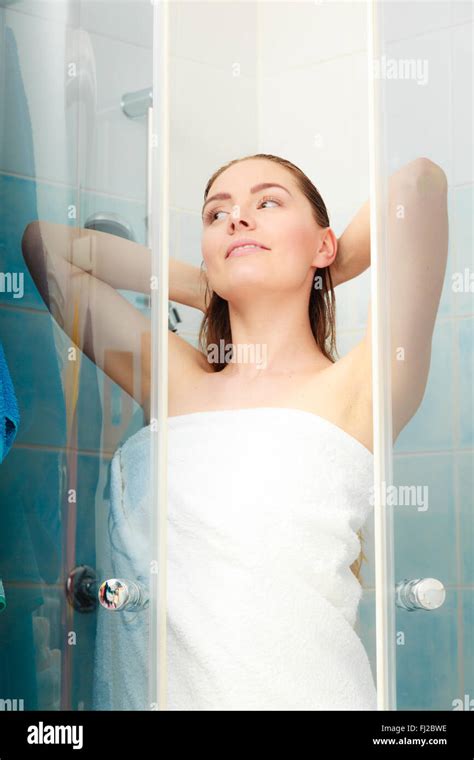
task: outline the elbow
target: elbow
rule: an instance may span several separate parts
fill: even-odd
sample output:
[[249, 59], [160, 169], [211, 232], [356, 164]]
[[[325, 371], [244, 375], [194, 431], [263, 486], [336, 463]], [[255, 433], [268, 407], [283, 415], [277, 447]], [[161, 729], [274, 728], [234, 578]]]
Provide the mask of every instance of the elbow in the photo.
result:
[[405, 168], [407, 175], [413, 182], [417, 188], [424, 190], [438, 190], [442, 192], [447, 192], [448, 183], [446, 174], [440, 166], [428, 158], [424, 157], [420, 157], [408, 163]]
[[48, 309], [49, 307], [48, 278], [47, 256], [41, 232], [40, 224], [37, 220], [28, 224], [23, 233], [21, 241], [21, 246], [23, 257], [31, 277]]
[[33, 220], [27, 224], [24, 230], [22, 240], [23, 242], [23, 239], [27, 239], [32, 235], [38, 232], [39, 228], [39, 220]]
[[21, 248], [23, 256], [27, 264], [31, 258], [32, 253], [40, 241], [39, 221], [34, 221], [27, 224], [21, 239]]

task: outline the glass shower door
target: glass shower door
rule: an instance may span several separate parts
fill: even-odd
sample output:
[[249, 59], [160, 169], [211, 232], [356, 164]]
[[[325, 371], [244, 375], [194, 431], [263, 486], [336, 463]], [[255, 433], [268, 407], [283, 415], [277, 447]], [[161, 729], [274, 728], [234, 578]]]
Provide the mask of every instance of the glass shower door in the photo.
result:
[[[459, 2], [415, 3], [390, 2], [378, 4], [378, 67], [375, 73], [380, 89], [380, 185], [389, 193], [381, 221], [387, 235], [381, 251], [388, 259], [389, 280], [381, 284], [385, 313], [391, 335], [390, 354], [392, 363], [391, 398], [394, 417], [403, 405], [413, 413], [393, 444], [392, 479], [382, 485], [387, 511], [393, 515], [394, 587], [391, 592], [395, 621], [396, 682], [393, 686], [398, 710], [472, 710], [474, 693], [472, 552], [473, 548], [473, 419], [472, 372], [473, 368], [472, 267], [473, 162], [472, 157], [472, 4]], [[420, 396], [418, 380], [426, 368], [420, 352], [412, 353], [418, 336], [400, 340], [407, 313], [420, 333], [433, 323], [431, 350], [425, 387]], [[390, 176], [402, 166], [421, 157], [431, 161], [419, 164], [409, 189], [390, 190]], [[425, 266], [412, 267], [419, 280], [400, 286], [405, 256], [424, 258]], [[395, 384], [402, 382], [402, 365], [410, 376], [410, 365], [419, 367], [402, 399], [395, 397]], [[447, 181], [447, 189], [436, 165], [442, 169]], [[447, 264], [443, 258], [447, 246]], [[411, 225], [409, 236], [404, 232]]]
[[158, 555], [156, 513], [159, 482], [152, 474], [158, 455], [158, 428], [163, 401], [156, 378], [159, 308], [160, 291], [151, 292], [150, 211], [155, 184], [150, 181], [151, 97], [153, 81], [153, 6], [148, 2], [116, 4], [80, 2], [52, 3], [37, 1], [33, 4], [0, 3], [0, 248], [2, 284], [0, 295], [0, 342], [6, 361], [1, 365], [2, 419], [13, 434], [3, 442], [0, 469], [0, 710], [68, 710], [155, 709], [158, 671], [154, 649], [157, 640], [156, 585]]

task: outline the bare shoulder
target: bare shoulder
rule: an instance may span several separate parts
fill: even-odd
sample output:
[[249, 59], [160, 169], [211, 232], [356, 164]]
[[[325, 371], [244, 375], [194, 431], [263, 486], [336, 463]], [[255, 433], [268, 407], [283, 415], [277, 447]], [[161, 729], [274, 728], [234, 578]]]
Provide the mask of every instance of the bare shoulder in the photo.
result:
[[[196, 348], [189, 342], [172, 331], [168, 331], [168, 411], [179, 405], [179, 400], [188, 397], [198, 383], [200, 378], [212, 371], [212, 368], [203, 352]], [[151, 387], [149, 386], [143, 407], [147, 424], [150, 419], [150, 411]], [[149, 347], [147, 353], [148, 357], [150, 353]]]

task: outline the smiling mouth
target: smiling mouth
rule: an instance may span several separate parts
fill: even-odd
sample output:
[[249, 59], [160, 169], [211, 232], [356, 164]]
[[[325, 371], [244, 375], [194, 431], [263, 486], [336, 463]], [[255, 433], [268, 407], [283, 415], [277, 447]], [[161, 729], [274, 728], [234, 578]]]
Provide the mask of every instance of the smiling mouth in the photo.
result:
[[254, 245], [245, 245], [236, 247], [228, 254], [227, 259], [235, 256], [239, 256], [258, 251], [269, 250], [262, 246]]

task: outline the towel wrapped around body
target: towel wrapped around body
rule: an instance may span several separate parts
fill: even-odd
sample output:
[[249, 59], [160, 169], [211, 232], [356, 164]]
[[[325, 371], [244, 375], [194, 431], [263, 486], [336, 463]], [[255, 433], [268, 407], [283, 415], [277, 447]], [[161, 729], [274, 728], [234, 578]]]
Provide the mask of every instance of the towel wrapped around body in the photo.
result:
[[[350, 569], [360, 552], [358, 533], [372, 510], [373, 455], [362, 444], [332, 422], [304, 410], [275, 407], [194, 412], [168, 418], [167, 654], [168, 710], [376, 710], [376, 691], [368, 656], [354, 626], [363, 588]], [[150, 540], [150, 427], [144, 428], [127, 441], [113, 456], [111, 486], [111, 542], [107, 549], [112, 577], [147, 578], [152, 551]], [[94, 699], [94, 709], [148, 709], [148, 614], [99, 610]]]

